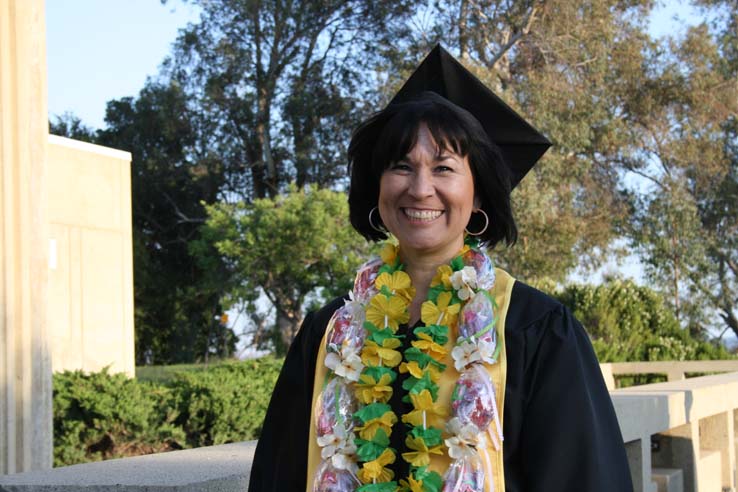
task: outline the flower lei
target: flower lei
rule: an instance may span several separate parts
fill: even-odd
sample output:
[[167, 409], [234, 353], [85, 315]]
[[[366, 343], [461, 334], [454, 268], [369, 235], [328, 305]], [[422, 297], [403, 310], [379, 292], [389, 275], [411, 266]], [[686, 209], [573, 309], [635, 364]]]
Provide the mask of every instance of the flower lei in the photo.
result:
[[[416, 292], [399, 259], [397, 246], [386, 244], [379, 260], [370, 261], [359, 270], [354, 290], [345, 305], [334, 314], [327, 342], [326, 365], [330, 370], [315, 409], [317, 434], [323, 460], [315, 476], [314, 491], [331, 490], [366, 492], [441, 492], [444, 480], [455, 482], [454, 491], [462, 484], [472, 483], [471, 491], [482, 490], [484, 477], [475, 471], [480, 468], [477, 447], [487, 447], [482, 431], [495, 421], [497, 434], [489, 433], [497, 450], [502, 437], [494, 396], [494, 388], [485, 372], [480, 378], [473, 373], [484, 363], [494, 363], [500, 350], [496, 343], [494, 300], [486, 292], [494, 284], [494, 267], [473, 238], [467, 238], [464, 248], [449, 264], [440, 266], [430, 285], [428, 299], [420, 306], [423, 325], [414, 329], [412, 345], [400, 354], [403, 336], [397, 334], [399, 326], [409, 322], [408, 308]], [[398, 418], [388, 404], [398, 372], [408, 375], [403, 384], [403, 401], [412, 404], [413, 409], [399, 418], [408, 428], [405, 444], [408, 450], [400, 455], [410, 466], [410, 474], [397, 483], [389, 466], [397, 460], [396, 451], [390, 447], [390, 436]], [[441, 361], [449, 354], [444, 347], [460, 316], [464, 319], [463, 329], [459, 326], [457, 343], [451, 353], [456, 370], [462, 373], [452, 396], [453, 418], [447, 422], [448, 410], [437, 402], [440, 376], [447, 367]], [[432, 454], [442, 455], [445, 447], [454, 461], [444, 478], [428, 468]], [[489, 410], [479, 415], [480, 398], [477, 393], [470, 401], [471, 390], [481, 380], [487, 398], [480, 405]], [[481, 324], [474, 318], [486, 310], [486, 317], [480, 316]], [[443, 439], [444, 424], [448, 437]]]

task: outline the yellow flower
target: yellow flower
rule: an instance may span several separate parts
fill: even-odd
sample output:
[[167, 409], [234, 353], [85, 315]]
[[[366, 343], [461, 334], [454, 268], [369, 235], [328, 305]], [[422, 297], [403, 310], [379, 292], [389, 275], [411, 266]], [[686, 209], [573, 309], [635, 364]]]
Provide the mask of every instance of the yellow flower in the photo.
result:
[[383, 374], [377, 382], [374, 377], [366, 374], [362, 374], [359, 383], [357, 383], [357, 396], [360, 401], [365, 404], [369, 404], [373, 402], [380, 402], [385, 403], [391, 398], [393, 391], [391, 385], [391, 378], [389, 374]]
[[396, 456], [390, 449], [385, 449], [384, 451], [377, 459], [364, 463], [362, 468], [358, 473], [358, 477], [363, 483], [384, 482], [388, 482], [394, 478], [394, 472], [385, 466], [395, 462]]
[[423, 375], [423, 371], [418, 365], [417, 361], [412, 361], [410, 362], [404, 362], [400, 365], [399, 370], [403, 374], [409, 372], [414, 378], [421, 379]]
[[436, 360], [442, 360], [448, 353], [444, 347], [434, 342], [431, 336], [425, 333], [419, 333], [418, 336], [419, 340], [411, 342], [413, 346], [423, 351]]
[[443, 292], [438, 295], [436, 304], [431, 301], [425, 301], [421, 307], [421, 320], [427, 325], [445, 325], [450, 327], [455, 324], [460, 310], [460, 304], [448, 305], [453, 295], [449, 292]]
[[408, 476], [408, 481], [400, 480], [400, 485], [406, 489], [408, 489], [412, 492], [425, 492], [423, 488], [423, 480], [415, 480], [412, 476]]
[[380, 251], [380, 256], [383, 262], [388, 265], [393, 266], [396, 261], [398, 253], [398, 249], [396, 245], [390, 243], [386, 243], [383, 247], [381, 253]]
[[442, 445], [438, 445], [431, 448], [428, 448], [424, 440], [420, 437], [407, 436], [405, 443], [409, 449], [416, 450], [411, 452], [406, 452], [402, 454], [403, 459], [413, 466], [426, 466], [430, 464], [430, 454], [442, 455], [443, 453]]
[[401, 297], [397, 296], [393, 296], [389, 298], [381, 294], [377, 294], [371, 300], [366, 310], [366, 319], [380, 329], [387, 327], [391, 328], [393, 332], [397, 331], [399, 324], [403, 324], [409, 322], [409, 314], [407, 310], [407, 301]]
[[[424, 370], [420, 368], [417, 361], [412, 361], [410, 362], [404, 362], [400, 365], [399, 369], [400, 373], [404, 373], [408, 372], [414, 377], [418, 379], [423, 378]], [[429, 363], [425, 370], [429, 372], [431, 380], [437, 383], [441, 375], [441, 371], [436, 367]]]
[[414, 426], [423, 426], [425, 429], [428, 426], [435, 426], [439, 427], [443, 425], [444, 419], [449, 412], [439, 404], [433, 402], [431, 393], [427, 390], [424, 390], [418, 394], [409, 393], [414, 409], [414, 410], [402, 416], [402, 422], [410, 424]]
[[393, 293], [405, 299], [408, 303], [411, 302], [415, 294], [415, 289], [412, 285], [409, 275], [403, 271], [397, 271], [391, 274], [385, 272], [380, 274], [375, 281], [375, 286], [378, 291], [381, 291], [382, 287], [385, 286]]
[[448, 265], [441, 265], [437, 270], [436, 274], [433, 278], [431, 282], [431, 288], [441, 284], [447, 289], [451, 289], [452, 285], [450, 279], [453, 272], [452, 268]]
[[361, 359], [364, 364], [368, 366], [379, 366], [380, 364], [386, 367], [396, 367], [402, 360], [402, 354], [398, 351], [393, 349], [401, 346], [400, 340], [396, 338], [387, 338], [382, 342], [382, 346], [371, 340], [366, 340], [361, 355]]
[[359, 436], [363, 439], [368, 440], [372, 440], [377, 432], [380, 428], [387, 434], [387, 436], [391, 435], [392, 426], [397, 422], [397, 418], [393, 411], [386, 411], [381, 417], [367, 421], [364, 425], [356, 428], [359, 432]]

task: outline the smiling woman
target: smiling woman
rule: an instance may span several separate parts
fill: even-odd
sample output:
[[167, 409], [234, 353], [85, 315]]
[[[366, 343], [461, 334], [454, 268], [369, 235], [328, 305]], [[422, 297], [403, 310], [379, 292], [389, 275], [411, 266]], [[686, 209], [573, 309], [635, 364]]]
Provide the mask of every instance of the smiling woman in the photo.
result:
[[388, 106], [356, 129], [349, 147], [351, 179], [349, 198], [351, 225], [370, 241], [395, 237], [385, 245], [380, 258], [371, 259], [358, 270], [353, 291], [308, 316], [292, 345], [272, 397], [252, 466], [250, 491], [377, 492], [586, 492], [626, 492], [632, 490], [623, 444], [614, 411], [588, 337], [581, 326], [561, 304], [495, 268], [485, 248], [501, 242], [514, 243], [517, 233], [510, 204], [510, 192], [551, 144], [492, 93], [441, 48], [437, 46]]
[[403, 246], [403, 254], [412, 257], [423, 255], [433, 255], [441, 259], [450, 258], [463, 247], [464, 232], [474, 205], [474, 181], [467, 157], [456, 154], [451, 150], [443, 149], [436, 143], [425, 124], [418, 128], [416, 142], [404, 159], [390, 164], [381, 176], [378, 209], [384, 224]]

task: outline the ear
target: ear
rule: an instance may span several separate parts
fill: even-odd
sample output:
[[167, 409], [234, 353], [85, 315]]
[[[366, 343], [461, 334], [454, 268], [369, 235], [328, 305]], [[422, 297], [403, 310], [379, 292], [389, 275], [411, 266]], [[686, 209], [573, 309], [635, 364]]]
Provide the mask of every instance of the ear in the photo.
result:
[[473, 210], [475, 211], [481, 208], [481, 200], [477, 194], [475, 192], [475, 195], [473, 203]]

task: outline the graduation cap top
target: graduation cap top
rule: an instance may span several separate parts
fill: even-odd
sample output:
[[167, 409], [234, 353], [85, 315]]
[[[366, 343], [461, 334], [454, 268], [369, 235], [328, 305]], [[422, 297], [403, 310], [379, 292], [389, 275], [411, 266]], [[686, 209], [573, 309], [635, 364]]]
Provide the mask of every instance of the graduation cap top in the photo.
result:
[[438, 44], [422, 62], [391, 101], [390, 105], [411, 100], [426, 90], [434, 92], [470, 113], [478, 120], [489, 137], [501, 150], [511, 173], [511, 186], [515, 187], [551, 145], [550, 141], [533, 127], [496, 95]]

